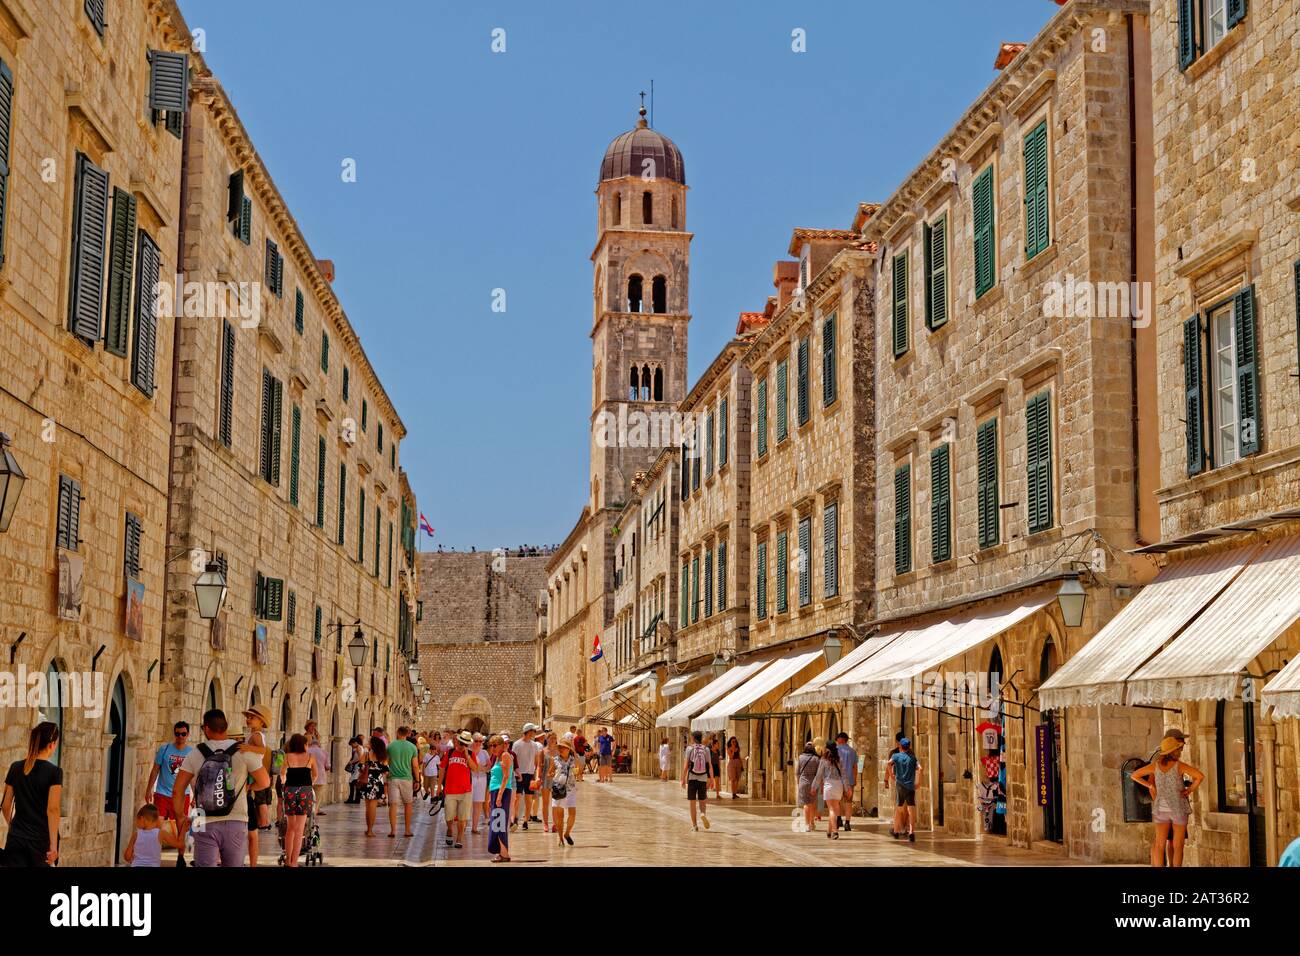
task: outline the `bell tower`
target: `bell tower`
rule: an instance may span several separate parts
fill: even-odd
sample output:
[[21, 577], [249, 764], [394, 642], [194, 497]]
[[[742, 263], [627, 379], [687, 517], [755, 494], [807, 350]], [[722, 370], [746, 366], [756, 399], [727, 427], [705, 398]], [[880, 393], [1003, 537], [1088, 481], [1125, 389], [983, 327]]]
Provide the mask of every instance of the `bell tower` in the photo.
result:
[[671, 429], [658, 427], [686, 396], [690, 232], [686, 231], [686, 185], [682, 155], [673, 142], [648, 126], [644, 104], [635, 128], [615, 138], [604, 153], [597, 190], [597, 240], [593, 254], [593, 386], [589, 501], [593, 510], [626, 502], [636, 472], [647, 470], [664, 447], [675, 447]]

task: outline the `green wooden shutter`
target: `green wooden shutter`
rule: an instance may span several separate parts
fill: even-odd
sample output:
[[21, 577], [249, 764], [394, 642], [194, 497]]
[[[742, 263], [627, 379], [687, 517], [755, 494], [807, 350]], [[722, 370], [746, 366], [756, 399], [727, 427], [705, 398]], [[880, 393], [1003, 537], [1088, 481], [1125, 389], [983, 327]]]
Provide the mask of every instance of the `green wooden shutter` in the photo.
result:
[[184, 131], [184, 123], [185, 113], [182, 111], [176, 111], [168, 110], [165, 115], [164, 125], [167, 132], [178, 139], [183, 139]]
[[391, 588], [392, 582], [393, 535], [393, 526], [390, 520], [387, 530], [387, 547], [386, 570], [386, 587]]
[[1186, 449], [1187, 473], [1191, 477], [1202, 472], [1206, 465], [1203, 390], [1203, 362], [1204, 350], [1200, 317], [1199, 313], [1184, 321], [1184, 362]]
[[154, 395], [157, 345], [157, 301], [161, 264], [160, 250], [148, 234], [141, 229], [138, 234], [138, 261], [136, 273], [136, 304], [131, 365], [131, 383], [147, 396]]
[[252, 206], [251, 197], [243, 196], [241, 203], [239, 217], [237, 224], [237, 236], [244, 245], [251, 245], [251, 228]]
[[684, 628], [689, 625], [688, 606], [689, 564], [684, 561], [682, 565], [681, 574], [680, 620], [680, 626]]
[[699, 490], [701, 481], [702, 444], [701, 433], [701, 426], [697, 419], [694, 432], [694, 440], [692, 446], [692, 460], [691, 464], [692, 482], [692, 491]]
[[1029, 259], [1046, 249], [1050, 244], [1048, 188], [1049, 181], [1047, 147], [1048, 140], [1046, 120], [1043, 120], [1023, 140], [1023, 154], [1025, 185], [1025, 256]]
[[681, 451], [680, 499], [684, 501], [689, 497], [690, 487], [689, 453], [687, 444], [683, 443]]
[[242, 169], [238, 169], [231, 173], [228, 182], [228, 199], [226, 216], [228, 221], [235, 223], [234, 231], [237, 236], [239, 232], [239, 220], [241, 216], [243, 207], [245, 174]]
[[265, 612], [264, 616], [267, 620], [278, 621], [282, 619], [283, 611], [283, 595], [284, 583], [282, 579], [265, 578], [264, 582], [265, 592]]
[[381, 537], [382, 517], [380, 505], [376, 505], [375, 509], [374, 536], [374, 576], [378, 579], [380, 572], [381, 550]]
[[706, 459], [705, 472], [707, 476], [712, 476], [714, 469], [715, 438], [714, 417], [711, 411], [705, 411], [705, 449]]
[[1197, 49], [1195, 41], [1195, 0], [1178, 0], [1178, 7], [1177, 56], [1180, 70], [1186, 70], [1197, 57]]
[[832, 597], [838, 594], [838, 502], [833, 502], [825, 506], [823, 514], [823, 544], [824, 552], [823, 565], [824, 597]]
[[899, 575], [909, 573], [912, 567], [911, 514], [911, 487], [910, 464], [905, 464], [896, 468], [894, 477], [895, 493], [895, 573]]
[[728, 447], [729, 443], [729, 418], [728, 399], [724, 397], [720, 400], [718, 429], [719, 433], [719, 469], [728, 463], [729, 455]]
[[104, 0], [84, 0], [83, 8], [93, 28], [100, 37], [104, 36], [106, 24], [105, 15], [105, 5]]
[[281, 458], [283, 411], [283, 384], [281, 380], [272, 378], [272, 401], [270, 447], [270, 469], [269, 480], [271, 484], [278, 486], [280, 481], [281, 473]]
[[756, 614], [759, 621], [767, 618], [767, 541], [757, 543], [756, 554], [756, 566], [755, 599], [757, 607]]
[[125, 577], [138, 580], [140, 575], [140, 564], [142, 529], [141, 519], [136, 515], [128, 511], [125, 516], [124, 547], [124, 573]]
[[946, 324], [948, 317], [947, 252], [947, 241], [946, 236], [948, 219], [946, 214], [937, 219], [931, 227], [930, 237], [931, 263], [931, 274], [928, 315], [930, 329], [936, 329]]
[[222, 339], [222, 363], [220, 401], [218, 428], [220, 441], [228, 448], [232, 445], [233, 400], [235, 352], [235, 337], [233, 328], [228, 321], [223, 320]]
[[713, 591], [712, 587], [713, 573], [713, 551], [710, 549], [705, 552], [703, 578], [704, 600], [704, 615], [707, 619], [713, 615]]
[[277, 244], [269, 238], [265, 239], [264, 283], [269, 291], [274, 293], [276, 285], [275, 272], [278, 250]]
[[296, 331], [300, 336], [304, 331], [304, 320], [305, 304], [303, 295], [300, 289], [295, 289], [295, 315], [294, 322]]
[[805, 337], [799, 341], [797, 349], [797, 377], [796, 400], [798, 422], [801, 426], [809, 421], [809, 337]]
[[932, 449], [930, 456], [931, 507], [930, 511], [931, 529], [931, 561], [936, 564], [947, 561], [952, 557], [952, 529], [950, 444], [944, 444]]
[[997, 419], [993, 418], [979, 426], [977, 434], [977, 478], [979, 547], [983, 549], [997, 545], [1000, 541], [1000, 497], [998, 481], [998, 438]]
[[776, 376], [776, 392], [777, 412], [776, 439], [779, 444], [787, 437], [788, 431], [788, 360], [783, 360], [777, 365]]
[[691, 560], [691, 623], [698, 622], [700, 611], [700, 602], [699, 583], [700, 562], [699, 555], [695, 554]]
[[84, 154], [78, 152], [74, 199], [69, 329], [89, 345], [100, 339], [109, 179], [108, 173], [97, 166]]
[[361, 430], [363, 433], [367, 430], [368, 416], [368, 404], [365, 398], [362, 399], [361, 416]]
[[273, 400], [273, 379], [268, 369], [263, 368], [261, 414], [259, 433], [259, 475], [265, 480], [270, 481], [271, 468], [270, 463], [271, 431], [271, 423]]
[[724, 540], [718, 543], [717, 554], [717, 605], [719, 612], [727, 609], [727, 545]]
[[358, 521], [358, 541], [357, 562], [364, 565], [366, 506], [366, 496], [364, 486], [358, 488], [359, 498]]
[[340, 462], [339, 472], [337, 543], [342, 546], [346, 543], [346, 484], [347, 480], [346, 463]]
[[1226, 6], [1227, 20], [1227, 28], [1230, 29], [1246, 17], [1247, 9], [1247, 0], [1227, 0]]
[[811, 568], [812, 564], [811, 547], [811, 517], [805, 517], [799, 521], [797, 528], [797, 541], [799, 552], [797, 563], [798, 596], [799, 606], [803, 607], [811, 603]]
[[81, 499], [81, 484], [65, 475], [60, 475], [57, 511], [56, 538], [56, 546], [73, 551], [78, 550], [80, 541], [79, 534], [79, 515]]
[[1029, 400], [1026, 407], [1026, 452], [1028, 465], [1027, 482], [1027, 497], [1028, 531], [1032, 534], [1048, 529], [1053, 525], [1051, 397], [1049, 391], [1043, 391]]
[[993, 168], [990, 164], [975, 180], [972, 190], [974, 254], [976, 297], [980, 297], [996, 284], [995, 218], [993, 180]]
[[908, 314], [908, 264], [907, 251], [894, 256], [892, 270], [893, 292], [892, 328], [893, 346], [893, 354], [896, 358], [906, 353], [909, 347], [908, 336], [909, 329]]
[[318, 646], [322, 644], [323, 634], [322, 610], [320, 606], [316, 604], [314, 612], [313, 637], [313, 643]]
[[290, 503], [296, 508], [299, 503], [299, 481], [301, 414], [299, 406], [295, 403], [292, 407], [291, 420], [289, 495]]
[[11, 68], [0, 58], [0, 266], [4, 261], [4, 240], [11, 157], [11, 127], [14, 80]]
[[788, 532], [782, 531], [777, 534], [776, 579], [777, 588], [776, 603], [776, 610], [778, 614], [788, 611]]
[[286, 605], [285, 625], [286, 633], [293, 634], [296, 628], [296, 592], [291, 589], [288, 593]]
[[126, 357], [130, 324], [131, 281], [134, 258], [134, 243], [137, 226], [137, 201], [133, 195], [116, 186], [113, 191], [113, 198], [109, 261], [108, 297], [104, 340], [106, 352]]
[[327, 332], [322, 331], [321, 359], [320, 363], [322, 372], [328, 373], [329, 367], [329, 338]]
[[1254, 290], [1253, 285], [1236, 294], [1234, 304], [1234, 314], [1236, 349], [1236, 366], [1239, 418], [1238, 426], [1240, 451], [1243, 456], [1259, 453], [1261, 445], [1261, 425], [1259, 418], [1258, 356]]
[[760, 457], [766, 454], [768, 449], [767, 440], [768, 429], [767, 424], [767, 384], [766, 375], [757, 382], [757, 452]]
[[318, 439], [317, 481], [316, 498], [316, 526], [323, 529], [325, 520], [326, 450], [325, 438], [321, 435]]
[[349, 391], [350, 375], [349, 368], [345, 365], [342, 370], [342, 389], [341, 393], [343, 402], [349, 401]]
[[186, 109], [188, 101], [188, 54], [156, 50], [148, 50], [150, 69], [149, 104], [151, 109], [161, 111], [175, 111], [183, 114]]
[[836, 315], [832, 314], [823, 322], [822, 335], [822, 362], [823, 407], [829, 406], [836, 400], [837, 392]]

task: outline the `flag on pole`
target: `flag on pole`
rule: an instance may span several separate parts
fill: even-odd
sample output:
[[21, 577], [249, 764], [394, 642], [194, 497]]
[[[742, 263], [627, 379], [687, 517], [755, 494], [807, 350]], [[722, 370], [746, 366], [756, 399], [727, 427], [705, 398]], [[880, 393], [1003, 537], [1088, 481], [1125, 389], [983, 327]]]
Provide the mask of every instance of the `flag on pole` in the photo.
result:
[[593, 652], [589, 660], [594, 663], [603, 658], [603, 651], [599, 635], [595, 635], [593, 642]]
[[419, 516], [420, 524], [420, 529], [430, 536], [434, 536], [435, 530], [431, 525], [425, 515], [421, 512]]

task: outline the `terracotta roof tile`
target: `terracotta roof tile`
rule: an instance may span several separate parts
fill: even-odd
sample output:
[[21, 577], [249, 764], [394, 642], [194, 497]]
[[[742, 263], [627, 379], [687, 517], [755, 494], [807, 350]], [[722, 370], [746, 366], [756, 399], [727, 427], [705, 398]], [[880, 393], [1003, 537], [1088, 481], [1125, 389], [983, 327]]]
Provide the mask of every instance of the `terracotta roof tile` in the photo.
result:
[[1027, 43], [1019, 42], [1004, 42], [1000, 46], [998, 54], [993, 67], [998, 70], [1002, 70], [1012, 62], [1015, 58], [1021, 52], [1027, 47]]
[[767, 325], [770, 321], [770, 316], [765, 312], [741, 312], [739, 316], [739, 320], [736, 329], [736, 335], [738, 336], [753, 332]]

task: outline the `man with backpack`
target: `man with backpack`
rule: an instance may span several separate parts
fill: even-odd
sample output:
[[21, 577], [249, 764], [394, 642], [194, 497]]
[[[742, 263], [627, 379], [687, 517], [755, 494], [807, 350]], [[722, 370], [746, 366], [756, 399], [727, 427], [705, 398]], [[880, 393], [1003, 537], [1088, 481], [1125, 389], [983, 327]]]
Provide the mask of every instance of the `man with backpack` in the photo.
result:
[[703, 823], [706, 830], [710, 828], [706, 807], [708, 789], [714, 783], [710, 750], [702, 744], [703, 734], [697, 730], [692, 733], [693, 744], [686, 748], [685, 761], [682, 777], [682, 786], [687, 789], [692, 825], [695, 831], [699, 830], [699, 822]]
[[263, 791], [270, 787], [270, 778], [260, 754], [243, 751], [240, 743], [227, 737], [227, 720], [223, 711], [214, 708], [203, 715], [203, 727], [206, 743], [200, 744], [187, 755], [176, 775], [173, 791], [174, 809], [179, 821], [181, 837], [191, 828], [191, 821], [185, 814], [184, 793], [192, 781], [197, 818], [193, 825], [194, 837], [194, 867], [242, 867], [249, 844], [248, 805], [244, 798], [244, 790]]

